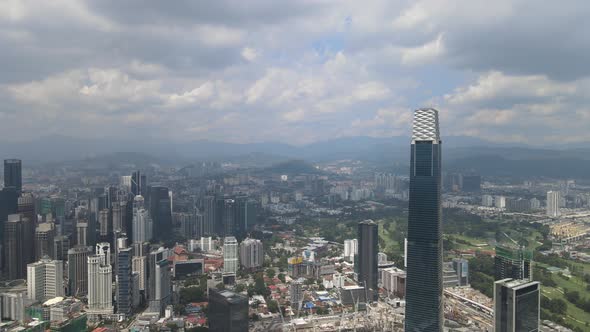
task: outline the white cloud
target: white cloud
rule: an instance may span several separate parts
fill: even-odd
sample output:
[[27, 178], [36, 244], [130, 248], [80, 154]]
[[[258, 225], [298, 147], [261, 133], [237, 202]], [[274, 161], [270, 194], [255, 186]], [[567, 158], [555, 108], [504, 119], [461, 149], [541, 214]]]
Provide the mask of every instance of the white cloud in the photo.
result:
[[245, 60], [250, 61], [254, 61], [259, 56], [258, 51], [254, 49], [249, 47], [244, 47], [241, 52], [241, 55]]

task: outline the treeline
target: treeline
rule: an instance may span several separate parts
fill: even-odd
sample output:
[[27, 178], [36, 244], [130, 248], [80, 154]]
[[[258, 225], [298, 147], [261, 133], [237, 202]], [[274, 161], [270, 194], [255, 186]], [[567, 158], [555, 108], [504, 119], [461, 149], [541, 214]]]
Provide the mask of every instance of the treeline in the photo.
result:
[[566, 299], [577, 307], [585, 311], [586, 312], [590, 313], [590, 299], [589, 299], [582, 297], [578, 291], [569, 291], [568, 289], [564, 289], [564, 294]]

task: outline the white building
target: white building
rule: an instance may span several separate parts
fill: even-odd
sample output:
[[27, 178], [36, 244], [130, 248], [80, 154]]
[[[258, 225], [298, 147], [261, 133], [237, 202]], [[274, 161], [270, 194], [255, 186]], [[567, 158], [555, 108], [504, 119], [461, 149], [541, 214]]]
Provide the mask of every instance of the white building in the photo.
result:
[[112, 267], [106, 260], [108, 256], [103, 253], [98, 253], [95, 255], [88, 257], [88, 308], [90, 313], [95, 314], [113, 314], [113, 309], [112, 296], [113, 292], [112, 281]]
[[145, 256], [134, 256], [132, 259], [132, 272], [137, 274], [138, 276], [138, 289], [141, 290], [145, 290], [146, 288], [147, 276], [147, 257]]
[[352, 262], [354, 261], [354, 257], [358, 252], [358, 240], [356, 239], [346, 239], [348, 240], [344, 240], [344, 258], [348, 261]]
[[133, 219], [132, 223], [133, 231], [133, 243], [139, 243], [148, 242], [152, 239], [153, 233], [153, 224], [151, 216], [149, 214], [148, 210], [145, 209], [144, 204], [144, 198], [139, 195], [134, 198], [133, 213]]
[[229, 237], [225, 237], [224, 242], [223, 250], [224, 264], [224, 274], [233, 274], [237, 273], [238, 267], [238, 243], [235, 237], [231, 236]]
[[215, 250], [214, 249], [214, 242], [212, 239], [212, 237], [201, 237], [200, 240], [200, 247], [203, 252], [207, 252]]
[[546, 208], [547, 216], [552, 217], [556, 217], [560, 216], [560, 192], [558, 191], [551, 191], [547, 192], [547, 197]]
[[381, 252], [379, 252], [377, 256], [378, 256], [378, 264], [385, 264], [387, 261], [387, 255], [385, 253]]
[[394, 267], [390, 267], [380, 271], [381, 275], [381, 280], [382, 286], [387, 292], [389, 296], [400, 298], [405, 298], [406, 278], [406, 272], [400, 269]]
[[240, 263], [244, 268], [249, 269], [263, 266], [264, 260], [264, 256], [263, 245], [260, 240], [247, 238], [240, 244], [240, 248], [239, 252], [240, 256]]
[[120, 186], [130, 193], [131, 190], [131, 186], [132, 178], [129, 174], [129, 176], [121, 176], [120, 181]]
[[482, 195], [482, 200], [481, 205], [487, 207], [492, 207], [494, 204], [494, 200], [493, 196], [489, 195], [485, 194], [487, 195]]
[[33, 263], [27, 265], [27, 289], [29, 299], [36, 301], [45, 301], [45, 300], [57, 297], [64, 296], [63, 266], [63, 262], [58, 260], [52, 260], [44, 258], [37, 262]]
[[494, 206], [497, 208], [501, 209], [505, 209], [506, 207], [506, 198], [503, 196], [495, 196], [494, 201]]

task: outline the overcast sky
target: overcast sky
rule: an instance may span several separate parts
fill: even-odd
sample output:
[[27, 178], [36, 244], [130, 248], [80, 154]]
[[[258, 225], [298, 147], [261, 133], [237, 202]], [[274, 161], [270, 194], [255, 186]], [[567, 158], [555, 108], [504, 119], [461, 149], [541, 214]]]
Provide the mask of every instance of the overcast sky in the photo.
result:
[[413, 108], [428, 106], [439, 108], [443, 135], [470, 135], [490, 140], [539, 144], [590, 141], [590, 2], [586, 1], [368, 1], [321, 0], [317, 1], [240, 0], [228, 1], [0, 0], [0, 140], [22, 140], [56, 134], [77, 137], [148, 137], [182, 141], [205, 139], [233, 142], [278, 141], [299, 144], [343, 136], [383, 136], [408, 135]]

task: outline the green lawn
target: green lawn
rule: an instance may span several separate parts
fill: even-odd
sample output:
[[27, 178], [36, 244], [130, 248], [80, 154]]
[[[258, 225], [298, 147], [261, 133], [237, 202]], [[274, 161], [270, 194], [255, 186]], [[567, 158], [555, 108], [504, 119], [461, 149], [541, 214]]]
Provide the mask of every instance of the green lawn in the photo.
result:
[[[566, 299], [563, 293], [563, 289], [548, 287], [542, 287], [542, 296], [552, 299], [560, 299], [564, 300], [567, 304], [567, 317], [565, 317], [565, 320], [570, 323], [581, 328], [583, 330], [588, 328], [585, 324], [586, 322], [590, 322], [590, 314], [577, 307]], [[559, 283], [558, 279], [562, 279], [556, 276], [555, 280]]]

